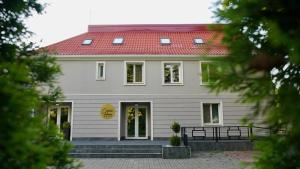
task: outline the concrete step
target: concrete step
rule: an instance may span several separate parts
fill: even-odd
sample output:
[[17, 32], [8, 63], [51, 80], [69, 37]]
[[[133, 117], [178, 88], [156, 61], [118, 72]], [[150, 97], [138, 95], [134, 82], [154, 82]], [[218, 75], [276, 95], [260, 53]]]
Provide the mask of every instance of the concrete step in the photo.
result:
[[77, 158], [162, 158], [162, 154], [160, 153], [70, 153], [71, 156]]
[[81, 158], [161, 158], [162, 156], [162, 146], [160, 145], [75, 145], [73, 149], [71, 150], [70, 155], [74, 157]]
[[101, 149], [85, 148], [81, 149], [74, 149], [70, 152], [73, 153], [161, 153], [161, 149], [107, 149], [109, 148]]
[[110, 148], [119, 149], [123, 148], [134, 149], [142, 149], [147, 148], [156, 149], [154, 148], [159, 149], [161, 149], [162, 146], [160, 145], [75, 145], [74, 148], [97, 148], [95, 149]]

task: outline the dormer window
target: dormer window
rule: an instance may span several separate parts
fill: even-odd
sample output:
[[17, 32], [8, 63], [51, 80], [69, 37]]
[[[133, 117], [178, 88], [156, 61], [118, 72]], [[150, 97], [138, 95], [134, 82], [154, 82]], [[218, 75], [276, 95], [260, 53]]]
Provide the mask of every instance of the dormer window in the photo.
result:
[[93, 40], [91, 39], [85, 39], [82, 43], [82, 45], [91, 45], [91, 44]]
[[196, 45], [200, 45], [205, 43], [204, 42], [203, 39], [199, 38], [195, 38], [194, 40], [194, 44]]
[[170, 38], [160, 38], [160, 44], [163, 45], [170, 45], [171, 43], [171, 42]]
[[124, 40], [124, 38], [122, 37], [118, 37], [114, 39], [113, 42], [114, 45], [119, 45], [123, 44]]

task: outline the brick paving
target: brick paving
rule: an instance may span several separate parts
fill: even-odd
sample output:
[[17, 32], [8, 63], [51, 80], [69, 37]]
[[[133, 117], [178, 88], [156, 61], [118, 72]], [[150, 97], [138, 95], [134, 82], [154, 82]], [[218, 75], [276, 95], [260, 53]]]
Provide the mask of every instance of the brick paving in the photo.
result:
[[[137, 159], [124, 159], [119, 158], [113, 159], [114, 158], [106, 159], [105, 158], [99, 159], [81, 159], [84, 165], [83, 169], [237, 169], [241, 168], [242, 160], [248, 160], [244, 158], [243, 159], [239, 158], [239, 152], [234, 152], [235, 156], [227, 154], [231, 152], [202, 152], [200, 153], [194, 153], [192, 159], [155, 159], [151, 158]], [[241, 152], [242, 156], [249, 156], [247, 154], [251, 154], [251, 152]]]

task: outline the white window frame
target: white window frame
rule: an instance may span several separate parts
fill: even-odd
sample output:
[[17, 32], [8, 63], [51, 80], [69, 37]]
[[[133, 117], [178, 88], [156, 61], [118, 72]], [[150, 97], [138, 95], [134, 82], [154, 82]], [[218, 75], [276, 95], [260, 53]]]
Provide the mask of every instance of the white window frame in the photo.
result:
[[193, 43], [196, 45], [200, 45], [204, 44], [204, 40], [203, 39], [198, 37], [199, 38], [194, 38]]
[[[124, 85], [145, 85], [146, 83], [145, 84], [146, 79], [146, 75], [145, 71], [146, 67], [145, 61], [124, 61]], [[142, 63], [143, 67], [142, 65], [142, 82], [139, 82], [127, 83], [127, 64], [130, 64], [131, 63], [133, 64]], [[135, 75], [133, 75], [133, 81], [135, 81]], [[135, 74], [135, 68], [134, 66], [134, 71], [133, 71]]]
[[[199, 63], [199, 67], [200, 71], [199, 69], [200, 73], [200, 85], [205, 85], [203, 86], [208, 85], [212, 84], [212, 82], [203, 82], [202, 79], [202, 63], [208, 63], [208, 64], [213, 62], [211, 61], [200, 61]], [[209, 71], [208, 69], [208, 73], [209, 75]]]
[[[162, 61], [161, 64], [161, 73], [162, 81], [162, 85], [167, 85], [165, 86], [172, 85], [184, 85], [183, 82], [183, 61]], [[165, 64], [169, 64], [167, 63], [174, 64], [180, 64], [179, 69], [179, 82], [172, 82], [172, 73], [171, 74], [171, 82], [169, 83], [165, 83], [165, 79], [164, 66]], [[173, 72], [174, 71], [169, 71], [171, 72]]]
[[82, 41], [82, 45], [91, 45], [93, 43], [93, 39], [85, 39]]
[[[107, 64], [103, 61], [97, 61], [96, 64], [96, 80], [101, 80], [101, 81], [105, 80], [106, 74], [106, 69], [105, 71], [106, 67], [105, 64]], [[99, 70], [98, 72], [99, 68], [99, 64], [102, 64], [103, 66], [103, 77], [100, 77], [99, 74]]]
[[116, 37], [117, 38], [114, 38], [112, 43], [114, 44], [112, 45], [122, 45], [124, 42], [124, 38], [122, 37]]
[[[201, 110], [200, 109], [201, 121], [201, 126], [223, 126], [223, 105], [222, 101], [204, 101], [200, 103], [200, 108]], [[203, 104], [218, 104], [219, 106], [218, 105], [219, 119], [219, 123], [204, 123], [204, 117]], [[210, 107], [210, 113], [212, 119], [212, 112]]]
[[171, 43], [171, 39], [167, 37], [161, 37], [160, 40], [160, 44], [163, 45], [170, 45]]
[[48, 109], [48, 123], [50, 120], [50, 110], [54, 108], [57, 109], [57, 113], [56, 124], [58, 127], [59, 128], [60, 128], [61, 122], [61, 109], [64, 108], [68, 108], [68, 120], [67, 120], [70, 124], [71, 120], [71, 108], [70, 106], [62, 105], [53, 105], [52, 107], [51, 105]]

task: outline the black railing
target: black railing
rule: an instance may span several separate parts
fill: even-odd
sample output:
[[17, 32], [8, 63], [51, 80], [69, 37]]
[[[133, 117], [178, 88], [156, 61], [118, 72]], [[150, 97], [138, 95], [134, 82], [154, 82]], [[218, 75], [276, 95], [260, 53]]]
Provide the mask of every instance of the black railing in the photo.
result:
[[188, 145], [189, 141], [193, 141], [210, 140], [218, 142], [218, 141], [225, 140], [248, 140], [252, 141], [252, 140], [268, 136], [275, 133], [278, 134], [284, 134], [286, 130], [276, 130], [276, 131], [266, 127], [248, 126], [212, 126], [210, 127], [181, 127], [181, 136], [184, 145]]

